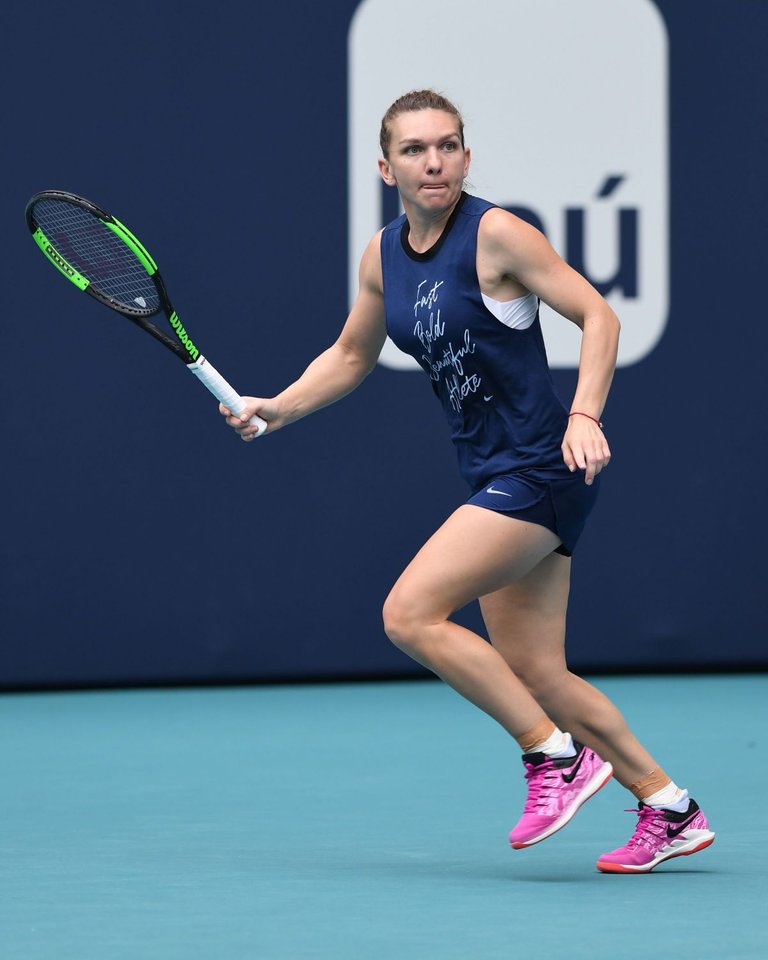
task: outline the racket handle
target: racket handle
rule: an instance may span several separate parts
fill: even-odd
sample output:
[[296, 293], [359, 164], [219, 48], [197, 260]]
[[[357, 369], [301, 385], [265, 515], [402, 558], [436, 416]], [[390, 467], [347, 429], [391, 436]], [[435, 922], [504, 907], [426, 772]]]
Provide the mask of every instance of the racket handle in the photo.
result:
[[[206, 358], [201, 355], [198, 359], [187, 367], [206, 387], [217, 399], [235, 414], [239, 414], [245, 407], [241, 397], [227, 381], [221, 375]], [[267, 422], [255, 414], [250, 419], [250, 423], [259, 427], [258, 432], [253, 436], [259, 436], [267, 429]]]

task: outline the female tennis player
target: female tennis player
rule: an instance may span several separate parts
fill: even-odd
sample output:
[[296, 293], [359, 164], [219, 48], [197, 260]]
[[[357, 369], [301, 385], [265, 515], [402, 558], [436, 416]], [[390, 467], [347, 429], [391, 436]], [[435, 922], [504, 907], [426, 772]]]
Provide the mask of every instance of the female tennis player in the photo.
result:
[[[528, 792], [523, 814], [509, 836], [512, 847], [521, 849], [546, 839], [567, 824], [582, 805], [614, 776], [639, 799], [637, 828], [626, 845], [599, 857], [597, 866], [603, 872], [647, 872], [671, 857], [696, 853], [715, 838], [697, 804], [668, 777], [630, 731], [620, 712], [602, 693], [567, 669], [563, 645], [572, 555], [611, 455], [600, 421], [616, 362], [619, 322], [607, 302], [555, 253], [542, 234], [507, 211], [463, 191], [471, 160], [459, 110], [441, 95], [425, 89], [404, 95], [391, 105], [382, 120], [380, 174], [387, 184], [398, 188], [405, 213], [374, 236], [361, 258], [359, 293], [339, 338], [297, 380], [272, 399], [246, 397], [241, 416], [220, 409], [244, 440], [252, 440], [256, 429], [246, 421], [255, 413], [267, 420], [269, 434], [345, 396], [373, 370], [387, 335], [423, 367], [450, 423], [461, 469], [472, 494], [425, 544], [397, 581], [383, 608], [385, 631], [394, 643], [499, 722], [521, 747]], [[583, 331], [578, 380], [570, 410], [557, 399], [549, 371], [539, 321], [539, 301], [543, 301]], [[478, 598], [492, 644], [450, 620], [451, 613]]]

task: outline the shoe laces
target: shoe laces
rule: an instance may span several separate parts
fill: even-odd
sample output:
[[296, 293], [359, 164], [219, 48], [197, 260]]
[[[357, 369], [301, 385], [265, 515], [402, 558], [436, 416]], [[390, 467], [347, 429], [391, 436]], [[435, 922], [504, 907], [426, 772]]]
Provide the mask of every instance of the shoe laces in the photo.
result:
[[532, 764], [525, 762], [526, 769], [525, 778], [528, 782], [528, 792], [524, 808], [524, 813], [534, 813], [537, 807], [544, 806], [558, 784], [560, 776], [558, 772], [550, 763]]
[[644, 805], [639, 808], [630, 808], [624, 812], [633, 813], [639, 817], [635, 832], [626, 845], [629, 850], [641, 845], [652, 849], [665, 832], [665, 823], [663, 811]]

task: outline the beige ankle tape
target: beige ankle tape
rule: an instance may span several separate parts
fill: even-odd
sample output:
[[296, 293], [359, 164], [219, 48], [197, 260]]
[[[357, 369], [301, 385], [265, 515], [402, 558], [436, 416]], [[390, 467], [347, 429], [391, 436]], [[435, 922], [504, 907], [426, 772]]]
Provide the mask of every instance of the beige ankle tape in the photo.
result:
[[531, 729], [516, 737], [518, 743], [524, 753], [530, 753], [534, 751], [536, 747], [543, 743], [550, 737], [556, 728], [556, 724], [544, 715]]
[[655, 767], [647, 774], [634, 783], [630, 785], [630, 791], [640, 800], [653, 794], [660, 790], [671, 782], [671, 778], [659, 767]]

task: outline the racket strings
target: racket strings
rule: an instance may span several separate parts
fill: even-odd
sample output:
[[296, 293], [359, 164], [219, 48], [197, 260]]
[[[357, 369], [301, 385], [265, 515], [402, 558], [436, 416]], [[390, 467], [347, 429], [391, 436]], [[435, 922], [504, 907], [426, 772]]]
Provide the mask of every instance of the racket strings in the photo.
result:
[[157, 290], [143, 265], [126, 245], [100, 220], [86, 209], [58, 199], [42, 198], [34, 205], [33, 218], [44, 234], [66, 260], [96, 288], [105, 295], [134, 310], [154, 312], [161, 306]]

